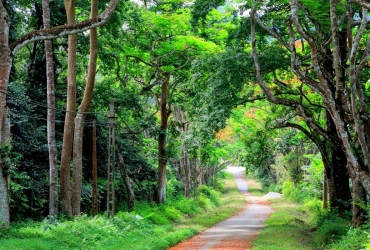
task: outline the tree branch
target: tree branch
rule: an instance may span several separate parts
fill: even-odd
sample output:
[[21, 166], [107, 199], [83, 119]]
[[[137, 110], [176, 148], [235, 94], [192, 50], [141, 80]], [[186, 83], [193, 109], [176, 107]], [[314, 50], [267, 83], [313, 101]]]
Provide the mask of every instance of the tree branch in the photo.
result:
[[352, 2], [359, 5], [364, 8], [370, 9], [370, 1], [368, 0], [352, 0], [349, 2]]
[[71, 25], [64, 25], [56, 27], [49, 29], [37, 30], [29, 33], [20, 38], [9, 46], [12, 55], [14, 56], [18, 51], [18, 50], [27, 45], [36, 41], [53, 39], [68, 35], [70, 35], [83, 32], [93, 28], [101, 26], [107, 23], [118, 4], [120, 0], [112, 0], [104, 11], [99, 16]]

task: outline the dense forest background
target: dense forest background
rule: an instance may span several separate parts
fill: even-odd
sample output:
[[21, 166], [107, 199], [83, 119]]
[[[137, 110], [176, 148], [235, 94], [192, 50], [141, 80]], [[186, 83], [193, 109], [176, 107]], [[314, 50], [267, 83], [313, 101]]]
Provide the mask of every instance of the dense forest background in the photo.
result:
[[[97, 192], [98, 211], [104, 213], [110, 200], [109, 168], [113, 167], [115, 211], [133, 211], [137, 202], [160, 204], [179, 197], [198, 198], [199, 186], [204, 185], [218, 189], [218, 172], [230, 164], [241, 166], [263, 183], [265, 189], [280, 192], [284, 190], [299, 200], [309, 200], [319, 206], [348, 219], [356, 227], [366, 222], [368, 197], [370, 191], [369, 102], [369, 56], [370, 49], [368, 1], [313, 1], [309, 0], [271, 1], [191, 1], [171, 0], [149, 1], [82, 1], [76, 2], [2, 0], [0, 6], [1, 17], [0, 28], [1, 53], [0, 70], [1, 103], [0, 219], [7, 228], [10, 221], [36, 220], [93, 213], [93, 125], [96, 120]], [[115, 138], [113, 145], [109, 143], [113, 126]], [[110, 100], [114, 100], [114, 115], [110, 113]]]

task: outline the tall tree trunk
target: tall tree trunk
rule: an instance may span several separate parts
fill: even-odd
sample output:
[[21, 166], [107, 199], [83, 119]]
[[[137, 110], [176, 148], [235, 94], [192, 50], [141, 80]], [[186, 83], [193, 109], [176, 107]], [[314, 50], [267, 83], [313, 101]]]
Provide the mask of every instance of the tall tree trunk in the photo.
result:
[[182, 179], [184, 186], [184, 193], [185, 197], [190, 198], [191, 196], [191, 186], [190, 182], [191, 178], [190, 164], [189, 155], [187, 151], [187, 147], [185, 137], [189, 127], [189, 123], [186, 118], [185, 111], [181, 108], [175, 108], [173, 115], [174, 119], [181, 125], [176, 127], [176, 129], [180, 132], [181, 136], [181, 154], [182, 156], [180, 162], [181, 162], [183, 167], [184, 175]]
[[[67, 103], [65, 121], [63, 136], [63, 141], [61, 161], [60, 177], [61, 199], [62, 204], [61, 211], [68, 216], [72, 216], [71, 192], [70, 177], [70, 169], [72, 150], [73, 143], [74, 125], [74, 116], [76, 109], [76, 57], [77, 39], [77, 35], [73, 34], [68, 36], [68, 62], [67, 95]], [[67, 21], [69, 25], [75, 23], [75, 0], [65, 0], [64, 2], [67, 14]]]
[[183, 153], [184, 159], [185, 178], [184, 181], [185, 181], [184, 190], [185, 197], [190, 198], [191, 196], [191, 171], [189, 155], [185, 148]]
[[327, 182], [326, 171], [323, 171], [323, 184], [322, 201], [322, 207], [325, 211], [328, 207], [328, 186]]
[[[8, 150], [1, 150], [7, 152], [0, 155], [0, 227], [8, 228], [10, 224], [10, 218], [9, 197], [9, 176], [7, 172], [10, 166], [7, 165], [7, 161], [9, 161]], [[4, 111], [3, 119], [2, 123], [1, 140], [1, 145], [7, 147], [9, 146], [10, 140], [10, 124], [9, 117], [6, 111]]]
[[[349, 183], [349, 177], [347, 169], [347, 159], [345, 153], [342, 149], [340, 143], [338, 146], [328, 142], [325, 142], [327, 146], [327, 153], [330, 164], [325, 166], [326, 175], [328, 180], [329, 186], [329, 191], [330, 207], [338, 209], [339, 214], [343, 215], [345, 211], [349, 211], [350, 207], [349, 205], [351, 198], [351, 193]], [[333, 138], [335, 138], [339, 141], [335, 125], [329, 113], [327, 111], [326, 118], [327, 122], [326, 123], [327, 134]]]
[[346, 156], [340, 146], [336, 146], [336, 147], [332, 149], [332, 168], [328, 170], [330, 177], [327, 177], [333, 182], [334, 188], [329, 192], [330, 206], [333, 208], [337, 208], [339, 213], [339, 214], [343, 215], [345, 211], [350, 211], [350, 206], [351, 194], [349, 184], [349, 178], [346, 166], [347, 164]]
[[160, 131], [158, 137], [158, 166], [157, 199], [157, 204], [165, 203], [166, 199], [166, 165], [167, 161], [166, 154], [166, 142], [167, 132], [168, 120], [167, 99], [167, 95], [170, 76], [169, 74], [165, 74], [161, 89], [160, 115], [161, 116], [160, 127]]
[[[9, 48], [9, 32], [10, 22], [9, 17], [6, 10], [3, 5], [3, 1], [0, 1], [0, 91], [3, 93], [0, 93], [0, 139], [1, 147], [6, 147], [9, 142], [10, 130], [8, 133], [7, 121], [7, 117], [3, 114], [5, 113], [6, 97], [5, 93], [7, 89], [12, 61], [12, 59]], [[3, 155], [0, 155], [0, 227], [8, 228], [10, 223], [9, 199], [8, 180], [7, 167], [5, 164], [5, 160]]]
[[127, 206], [128, 204], [128, 211], [134, 211], [135, 209], [135, 195], [131, 179], [129, 178], [127, 170], [125, 165], [123, 156], [119, 151], [117, 148], [118, 160], [118, 166], [120, 173], [125, 185], [128, 197]]
[[[80, 214], [81, 193], [82, 185], [82, 164], [83, 134], [84, 124], [86, 113], [90, 108], [92, 101], [94, 85], [95, 84], [96, 68], [98, 52], [97, 32], [97, 28], [91, 28], [90, 31], [90, 57], [85, 89], [83, 99], [77, 113], [75, 121], [75, 125], [73, 151], [73, 158], [72, 191], [72, 214], [75, 216]], [[92, 0], [91, 5], [91, 18], [97, 17], [98, 12], [98, 0]]]
[[[54, 70], [53, 59], [52, 40], [45, 40], [44, 42], [46, 58], [46, 65], [47, 87], [47, 107], [48, 105], [47, 114], [47, 135], [49, 155], [49, 216], [53, 218], [57, 216], [57, 212], [58, 206], [57, 207], [58, 197], [58, 188], [57, 184], [58, 180], [57, 159], [57, 151], [55, 135], [55, 87]], [[50, 29], [50, 11], [49, 0], [43, 0], [42, 4], [43, 14], [43, 21], [44, 29]]]
[[201, 171], [197, 156], [195, 155], [194, 155], [192, 160], [192, 164], [193, 172], [192, 170], [193, 175], [194, 191], [194, 197], [197, 198], [198, 196], [198, 188], [201, 184], [200, 177]]

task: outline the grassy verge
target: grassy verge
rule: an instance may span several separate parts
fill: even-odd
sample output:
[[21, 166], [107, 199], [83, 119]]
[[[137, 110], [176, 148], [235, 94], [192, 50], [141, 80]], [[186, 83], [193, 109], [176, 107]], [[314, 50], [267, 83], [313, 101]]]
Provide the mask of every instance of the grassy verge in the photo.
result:
[[50, 223], [46, 220], [42, 222], [29, 222], [16, 224], [7, 230], [0, 230], [0, 249], [12, 250], [33, 249], [111, 249], [128, 249], [132, 250], [151, 249], [164, 249], [188, 238], [235, 213], [245, 205], [245, 197], [239, 193], [231, 175], [227, 173], [223, 190], [220, 197], [212, 190], [203, 187], [197, 200], [181, 198], [177, 200], [170, 200], [164, 205], [159, 206], [147, 204], [138, 206], [136, 213], [119, 212], [114, 218], [107, 218], [102, 215], [93, 218], [86, 216], [81, 216], [67, 221]]
[[266, 222], [266, 228], [262, 230], [257, 239], [253, 241], [252, 245], [254, 250], [294, 250], [298, 249], [305, 250], [320, 249], [318, 245], [315, 242], [313, 228], [309, 225], [310, 216], [306, 208], [302, 205], [287, 201], [283, 198], [271, 199], [270, 201], [275, 211]]
[[245, 203], [245, 196], [240, 193], [233, 178], [231, 174], [225, 172], [226, 178], [224, 181], [225, 185], [224, 184], [222, 195], [220, 201], [220, 205], [214, 209], [209, 210], [205, 213], [201, 213], [194, 217], [183, 221], [175, 226], [176, 230], [180, 230], [184, 228], [192, 228], [198, 232], [202, 231], [219, 222], [229, 217], [237, 212], [244, 207]]
[[263, 192], [262, 187], [260, 183], [255, 181], [251, 175], [247, 175], [246, 178], [246, 182], [248, 186], [248, 190], [252, 195], [261, 197], [262, 196], [263, 196], [267, 193]]

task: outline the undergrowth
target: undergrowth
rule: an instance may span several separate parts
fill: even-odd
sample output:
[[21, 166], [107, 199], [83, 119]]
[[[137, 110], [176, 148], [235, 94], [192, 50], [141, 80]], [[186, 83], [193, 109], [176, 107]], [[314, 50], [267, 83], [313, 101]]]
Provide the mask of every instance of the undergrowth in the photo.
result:
[[[294, 224], [294, 221], [301, 220], [300, 226], [295, 224], [294, 229], [297, 232], [301, 231], [301, 235], [295, 236], [301, 239], [306, 238], [308, 234], [317, 249], [334, 249], [339, 250], [346, 249], [365, 249], [370, 250], [370, 235], [369, 231], [370, 227], [370, 222], [365, 223], [361, 228], [353, 228], [350, 223], [351, 215], [349, 214], [340, 215], [335, 211], [326, 210], [322, 209], [322, 200], [312, 196], [309, 192], [304, 192], [307, 188], [299, 184], [295, 186], [290, 182], [283, 183], [283, 192], [285, 199], [295, 202], [294, 211], [290, 211], [290, 209], [283, 209], [282, 213], [289, 212], [284, 216], [289, 216], [290, 218], [287, 222], [288, 225]], [[370, 215], [370, 207], [365, 206], [363, 207]], [[279, 212], [284, 205], [277, 205], [277, 209]], [[271, 218], [274, 224], [276, 214], [274, 214]]]
[[139, 249], [164, 249], [188, 238], [214, 224], [228, 217], [239, 210], [245, 204], [245, 199], [237, 190], [235, 183], [230, 175], [226, 174], [225, 185], [222, 194], [205, 186], [198, 187], [198, 199], [189, 199], [182, 197], [168, 200], [165, 204], [160, 205], [144, 203], [139, 203], [135, 212], [119, 212], [112, 218], [108, 218], [103, 214], [93, 217], [84, 215], [68, 220], [62, 219], [58, 221], [46, 219], [41, 222], [27, 222], [15, 224], [6, 230], [0, 230], [0, 249], [12, 250], [35, 249], [124, 249], [134, 250]]

